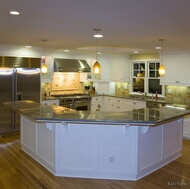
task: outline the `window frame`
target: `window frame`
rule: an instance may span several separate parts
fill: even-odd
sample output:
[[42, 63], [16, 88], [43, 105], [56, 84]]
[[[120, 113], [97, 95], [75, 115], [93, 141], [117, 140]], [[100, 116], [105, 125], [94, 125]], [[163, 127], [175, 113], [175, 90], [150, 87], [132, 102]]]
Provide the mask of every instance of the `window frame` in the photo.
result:
[[[153, 93], [149, 93], [149, 79], [153, 79], [155, 78], [159, 79], [159, 84], [161, 79], [159, 75], [159, 77], [150, 77], [150, 73], [149, 64], [152, 63], [159, 63], [160, 65], [160, 60], [158, 59], [154, 59], [152, 60], [134, 60], [130, 61], [130, 81], [131, 85], [130, 83], [129, 93], [133, 95], [140, 95], [139, 92], [137, 92], [133, 91], [133, 79], [137, 77], [134, 76], [134, 64], [137, 63], [143, 63], [145, 64], [145, 68], [144, 85], [144, 93], [147, 93], [147, 96], [152, 96], [155, 94]], [[161, 85], [162, 93], [163, 94], [158, 94], [159, 97], [165, 97], [165, 90], [164, 85]], [[154, 71], [158, 71], [158, 69], [153, 69]]]

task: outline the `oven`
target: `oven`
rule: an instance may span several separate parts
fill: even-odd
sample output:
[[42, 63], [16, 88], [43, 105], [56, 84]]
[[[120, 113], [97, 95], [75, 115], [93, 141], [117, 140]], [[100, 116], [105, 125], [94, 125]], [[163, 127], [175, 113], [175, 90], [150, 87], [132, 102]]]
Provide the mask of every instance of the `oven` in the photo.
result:
[[69, 95], [70, 94], [66, 95], [59, 95], [59, 106], [61, 106], [76, 110], [81, 111], [90, 111], [91, 109], [91, 96], [88, 94], [75, 94]]

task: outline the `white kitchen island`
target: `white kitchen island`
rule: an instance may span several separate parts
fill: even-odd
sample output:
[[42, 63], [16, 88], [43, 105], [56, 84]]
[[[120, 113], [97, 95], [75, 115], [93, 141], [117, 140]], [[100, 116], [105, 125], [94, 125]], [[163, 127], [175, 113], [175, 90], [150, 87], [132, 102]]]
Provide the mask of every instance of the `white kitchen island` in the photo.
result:
[[81, 112], [64, 109], [58, 106], [44, 106], [40, 105], [39, 107], [28, 109], [17, 106], [11, 107], [21, 113], [21, 148], [23, 150], [56, 176], [87, 178], [112, 179], [123, 180], [137, 180], [147, 175], [174, 160], [182, 155], [182, 136], [183, 116], [190, 113], [188, 110], [176, 110], [169, 108], [152, 109], [150, 108], [141, 109], [128, 112], [117, 113], [111, 112], [104, 113], [100, 112]]

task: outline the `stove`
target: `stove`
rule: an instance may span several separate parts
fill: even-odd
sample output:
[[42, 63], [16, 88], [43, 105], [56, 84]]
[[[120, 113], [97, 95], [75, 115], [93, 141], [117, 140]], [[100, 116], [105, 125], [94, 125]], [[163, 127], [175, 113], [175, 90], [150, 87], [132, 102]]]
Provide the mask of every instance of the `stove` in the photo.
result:
[[56, 94], [58, 95], [53, 95], [51, 96], [58, 97], [59, 97], [59, 105], [65, 107], [77, 110], [83, 110], [90, 111], [91, 105], [91, 96], [88, 94]]

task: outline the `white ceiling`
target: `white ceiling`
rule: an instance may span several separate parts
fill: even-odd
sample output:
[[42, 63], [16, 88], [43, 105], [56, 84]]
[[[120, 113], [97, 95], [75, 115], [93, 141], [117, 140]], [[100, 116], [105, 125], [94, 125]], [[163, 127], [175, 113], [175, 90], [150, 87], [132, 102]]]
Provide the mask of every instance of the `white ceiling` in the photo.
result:
[[[72, 51], [95, 51], [96, 40], [92, 37], [94, 33], [93, 28], [100, 28], [104, 37], [98, 40], [99, 48], [102, 52], [122, 52], [132, 53], [134, 49], [143, 52], [155, 52], [155, 46], [160, 46], [159, 38], [164, 38], [163, 47], [163, 51], [177, 52], [179, 51], [190, 52], [190, 26], [189, 22], [190, 16], [190, 0], [1, 0], [0, 11], [0, 46], [14, 45], [22, 47], [26, 45], [43, 48], [43, 44], [42, 39], [47, 39], [46, 48], [50, 48], [54, 50], [61, 51], [68, 48]], [[8, 13], [12, 10], [16, 10], [20, 12], [20, 16], [13, 16]]]

